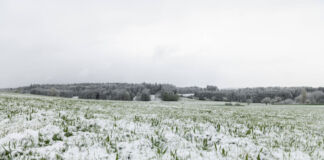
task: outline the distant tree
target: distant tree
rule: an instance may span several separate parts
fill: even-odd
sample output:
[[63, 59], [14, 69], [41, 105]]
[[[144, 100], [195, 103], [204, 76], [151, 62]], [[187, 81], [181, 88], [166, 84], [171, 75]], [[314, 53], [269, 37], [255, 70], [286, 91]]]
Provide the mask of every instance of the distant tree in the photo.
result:
[[164, 101], [178, 101], [179, 99], [179, 95], [175, 94], [177, 93], [171, 92], [167, 92], [163, 91], [162, 93], [161, 91], [161, 99]]
[[60, 91], [60, 92], [59, 96], [71, 98], [73, 97], [73, 92], [69, 90], [64, 90]]
[[52, 87], [50, 90], [48, 95], [51, 96], [59, 96], [59, 91], [55, 88]]
[[271, 99], [271, 102], [269, 103], [274, 104], [281, 102], [282, 100], [282, 98], [277, 96], [275, 98]]
[[269, 97], [264, 97], [266, 98], [262, 99], [261, 103], [263, 103], [267, 105], [271, 102], [271, 98]]
[[[324, 88], [300, 87], [262, 87], [252, 88], [230, 89], [219, 89], [215, 86], [207, 86], [206, 88], [196, 87], [181, 87], [181, 88], [168, 84], [156, 84], [143, 83], [139, 84], [123, 83], [80, 83], [78, 84], [71, 84], [61, 85], [53, 84], [45, 85], [33, 84], [29, 86], [16, 88], [12, 90], [13, 92], [24, 93], [53, 96], [69, 97], [78, 96], [79, 98], [92, 99], [107, 99], [130, 100], [139, 95], [143, 90], [148, 89], [151, 94], [161, 94], [162, 91], [176, 96], [178, 93], [185, 94], [194, 93], [194, 98], [202, 100], [208, 100], [232, 102], [246, 102], [252, 98], [254, 103], [261, 103], [262, 100], [267, 97], [271, 98], [271, 103], [278, 103], [288, 99], [296, 100], [297, 103], [324, 104], [324, 98], [321, 98], [321, 92], [312, 93], [318, 91], [324, 92]], [[275, 97], [281, 97], [280, 101]]]
[[203, 89], [199, 87], [193, 86], [195, 87], [177, 87], [177, 90], [179, 94], [190, 94], [202, 91]]
[[251, 99], [247, 99], [246, 102], [249, 106], [251, 103], [253, 103], [253, 100]]
[[175, 86], [169, 85], [164, 85], [162, 88], [161, 92], [161, 96], [160, 96], [163, 101], [178, 101], [179, 97], [178, 93], [177, 95], [177, 90]]
[[169, 84], [165, 84], [161, 86], [160, 98], [164, 101], [177, 101], [179, 99], [179, 95], [177, 93], [177, 88], [174, 86]]
[[306, 103], [307, 97], [307, 92], [305, 88], [303, 88], [301, 92], [301, 101], [304, 105]]
[[137, 96], [137, 99], [141, 101], [150, 101], [151, 99], [150, 91], [147, 89], [142, 90]]
[[218, 91], [218, 87], [216, 86], [207, 85], [206, 88], [207, 91], [215, 91], [213, 92]]
[[276, 96], [274, 99], [275, 102], [279, 102], [283, 100], [281, 99], [283, 98]]
[[129, 101], [127, 100], [132, 100], [132, 98], [127, 90], [123, 89], [115, 89], [117, 90], [113, 90], [112, 96], [111, 99], [114, 100], [124, 100]]
[[225, 105], [226, 106], [232, 106], [234, 105], [230, 102], [226, 102]]
[[300, 95], [295, 98], [295, 102], [297, 102], [299, 104], [303, 104], [302, 100], [302, 96]]
[[287, 99], [283, 101], [279, 102], [279, 104], [287, 104], [288, 105], [295, 104], [295, 101], [289, 98], [290, 99]]
[[300, 95], [295, 98], [295, 101], [300, 104], [307, 104], [312, 103], [311, 100], [310, 94], [308, 93], [307, 92], [305, 88], [302, 88], [300, 94]]
[[321, 91], [313, 91], [315, 92], [311, 92], [310, 95], [309, 93], [307, 97], [309, 102], [312, 104], [323, 104], [324, 102], [324, 93]]

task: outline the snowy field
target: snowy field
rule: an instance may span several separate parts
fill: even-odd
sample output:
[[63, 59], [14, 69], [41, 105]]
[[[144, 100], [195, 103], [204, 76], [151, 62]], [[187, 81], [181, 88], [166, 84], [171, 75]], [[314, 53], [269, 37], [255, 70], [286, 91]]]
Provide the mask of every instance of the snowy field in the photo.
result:
[[324, 159], [324, 106], [267, 106], [259, 104], [255, 104], [248, 106], [223, 106], [224, 103], [184, 100], [177, 102], [137, 102], [103, 101], [55, 98], [26, 95], [0, 93], [0, 159], [100, 159], [134, 159], [138, 160], [155, 159], [172, 159], [176, 160], [187, 159], [197, 160], [234, 159], [297, 159], [303, 160], [314, 159]]

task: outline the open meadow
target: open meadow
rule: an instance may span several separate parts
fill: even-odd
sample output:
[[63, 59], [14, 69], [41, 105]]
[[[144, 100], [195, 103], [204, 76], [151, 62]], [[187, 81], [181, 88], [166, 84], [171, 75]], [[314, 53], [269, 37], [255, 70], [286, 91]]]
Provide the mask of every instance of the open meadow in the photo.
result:
[[200, 101], [185, 99], [175, 102], [167, 102], [153, 101], [149, 102], [125, 101], [87, 100], [61, 98], [4, 93], [0, 93], [0, 159], [117, 159], [172, 159], [177, 160], [188, 159], [197, 160], [208, 159], [212, 160], [219, 159], [296, 159], [304, 160], [313, 159], [324, 159], [324, 106], [318, 105], [274, 105], [252, 104], [248, 106], [224, 106], [224, 102]]

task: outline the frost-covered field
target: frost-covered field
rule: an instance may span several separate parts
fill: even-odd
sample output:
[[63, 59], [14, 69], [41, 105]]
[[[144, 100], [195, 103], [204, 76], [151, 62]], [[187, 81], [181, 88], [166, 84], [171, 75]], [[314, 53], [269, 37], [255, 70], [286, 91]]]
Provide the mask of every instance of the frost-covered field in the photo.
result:
[[141, 160], [150, 159], [191, 159], [195, 160], [204, 159], [297, 159], [305, 160], [310, 159], [324, 159], [324, 106], [273, 106], [255, 105], [240, 107], [234, 107], [222, 106], [223, 103], [194, 101], [187, 100], [178, 102], [130, 102], [108, 101], [80, 100], [0, 93], [0, 159], [137, 159]]

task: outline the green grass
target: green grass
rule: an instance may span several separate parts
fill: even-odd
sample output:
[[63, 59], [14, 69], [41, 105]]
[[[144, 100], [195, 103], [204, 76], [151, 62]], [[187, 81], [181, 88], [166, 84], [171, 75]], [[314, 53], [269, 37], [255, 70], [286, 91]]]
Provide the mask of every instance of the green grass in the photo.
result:
[[0, 159], [39, 159], [43, 158], [48, 159], [168, 159], [324, 159], [324, 106], [318, 105], [271, 105], [253, 104], [242, 106], [225, 106], [223, 102], [183, 100], [176, 102], [161, 102], [109, 101], [82, 100], [2, 93], [0, 97], [0, 153]]

